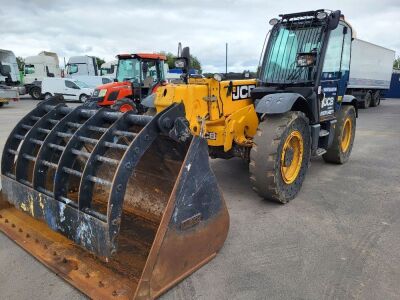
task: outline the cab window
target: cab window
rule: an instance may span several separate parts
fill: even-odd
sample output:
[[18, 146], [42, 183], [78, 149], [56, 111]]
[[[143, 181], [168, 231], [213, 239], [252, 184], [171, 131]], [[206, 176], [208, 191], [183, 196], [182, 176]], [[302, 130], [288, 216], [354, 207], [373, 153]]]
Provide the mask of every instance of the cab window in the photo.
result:
[[35, 68], [34, 65], [25, 65], [24, 70], [25, 68], [25, 75], [32, 74], [36, 73], [35, 72]]
[[68, 67], [68, 74], [73, 74], [78, 72], [78, 65], [76, 64], [70, 64]]
[[68, 88], [76, 89], [80, 89], [74, 82], [67, 80], [65, 82], [65, 86]]
[[342, 53], [344, 37], [345, 37], [344, 32], [344, 26], [340, 23], [337, 28], [331, 32], [328, 43], [327, 49], [326, 51], [324, 64], [322, 72], [322, 78], [325, 79], [338, 78], [341, 70], [341, 65]]

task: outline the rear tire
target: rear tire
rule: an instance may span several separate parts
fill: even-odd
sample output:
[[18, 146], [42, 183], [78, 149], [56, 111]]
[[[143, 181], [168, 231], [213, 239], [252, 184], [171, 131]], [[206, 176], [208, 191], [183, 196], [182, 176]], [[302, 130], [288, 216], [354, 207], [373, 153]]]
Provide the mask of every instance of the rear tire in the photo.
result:
[[85, 103], [89, 98], [89, 96], [85, 94], [81, 94], [79, 97], [79, 101], [83, 103]]
[[126, 98], [124, 98], [120, 100], [116, 100], [116, 102], [110, 107], [114, 110], [122, 112], [133, 111], [136, 113], [138, 112], [135, 104], [132, 99]]
[[367, 92], [364, 99], [364, 102], [361, 102], [361, 103], [360, 107], [366, 109], [371, 105], [372, 96], [371, 92]]
[[371, 106], [371, 107], [375, 107], [379, 106], [380, 102], [380, 92], [378, 91], [376, 91], [372, 97]]
[[348, 161], [351, 153], [354, 141], [355, 136], [356, 124], [356, 113], [355, 108], [351, 105], [343, 105], [338, 113], [336, 126], [332, 144], [325, 154], [323, 156], [324, 161], [326, 162], [338, 164], [343, 164]]
[[259, 124], [254, 140], [254, 144], [250, 153], [250, 163], [249, 167], [250, 175], [250, 180], [255, 191], [263, 198], [276, 201], [282, 203], [286, 203], [296, 197], [301, 188], [309, 164], [311, 144], [309, 121], [303, 112], [291, 111], [284, 114], [268, 116], [264, 121]]
[[32, 87], [30, 91], [30, 93], [31, 97], [35, 100], [40, 100], [42, 97], [41, 93], [41, 89], [38, 87]]

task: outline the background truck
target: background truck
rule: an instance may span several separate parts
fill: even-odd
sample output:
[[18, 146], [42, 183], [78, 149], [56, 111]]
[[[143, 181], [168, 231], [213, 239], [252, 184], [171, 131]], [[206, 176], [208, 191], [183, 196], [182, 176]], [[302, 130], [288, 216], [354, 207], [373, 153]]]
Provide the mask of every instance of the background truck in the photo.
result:
[[24, 84], [26, 92], [30, 94], [33, 99], [39, 100], [42, 94], [41, 89], [41, 83], [44, 78], [51, 77], [61, 77], [61, 71], [59, 65], [59, 60], [57, 54], [52, 52], [42, 51], [38, 55], [25, 58], [24, 63]]
[[70, 57], [70, 58], [66, 66], [66, 76], [64, 77], [71, 77], [83, 75], [88, 75], [97, 76], [99, 75], [99, 71], [97, 66], [96, 57], [92, 56], [88, 56], [84, 55], [86, 56], [76, 56]]
[[0, 84], [0, 106], [1, 108], [4, 104], [8, 104], [11, 100], [16, 101], [20, 100], [19, 99], [19, 92], [17, 88], [16, 87], [12, 87]]
[[349, 94], [353, 95], [357, 98], [359, 107], [366, 108], [370, 106], [374, 107], [379, 105], [381, 96], [388, 88], [389, 90], [393, 66], [393, 62], [395, 58], [395, 51], [358, 39], [354, 39], [352, 45], [351, 64], [351, 68], [349, 84], [347, 90]]
[[118, 61], [117, 60], [113, 60], [113, 61], [103, 63], [101, 66], [100, 71], [100, 75], [109, 77], [112, 79], [116, 79]]
[[18, 65], [16, 59], [16, 57], [12, 51], [8, 50], [0, 49], [0, 84], [4, 84], [8, 86], [15, 86], [20, 84], [19, 75]]

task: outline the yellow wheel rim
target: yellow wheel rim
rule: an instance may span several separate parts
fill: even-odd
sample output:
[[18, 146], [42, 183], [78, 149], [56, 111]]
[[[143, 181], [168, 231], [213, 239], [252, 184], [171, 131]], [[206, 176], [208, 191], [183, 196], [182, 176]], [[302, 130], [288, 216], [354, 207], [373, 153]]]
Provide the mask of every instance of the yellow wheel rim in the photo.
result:
[[304, 150], [303, 138], [300, 132], [296, 130], [291, 133], [286, 139], [282, 149], [281, 158], [281, 174], [283, 181], [287, 184], [293, 183], [296, 179], [300, 171], [302, 163]]
[[351, 138], [352, 132], [352, 123], [350, 118], [347, 118], [344, 124], [341, 141], [341, 148], [342, 152], [346, 152], [348, 149], [350, 145]]

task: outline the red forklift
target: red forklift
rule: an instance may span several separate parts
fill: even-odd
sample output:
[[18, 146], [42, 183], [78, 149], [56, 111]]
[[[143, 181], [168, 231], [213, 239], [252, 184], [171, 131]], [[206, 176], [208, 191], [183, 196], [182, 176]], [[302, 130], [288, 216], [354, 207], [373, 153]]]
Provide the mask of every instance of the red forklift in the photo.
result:
[[140, 103], [141, 99], [155, 92], [158, 87], [166, 84], [165, 77], [164, 64], [166, 60], [166, 56], [158, 54], [140, 53], [134, 54], [123, 54], [117, 55], [118, 60], [117, 73], [114, 82], [98, 86], [95, 90], [91, 98], [91, 103], [95, 102], [99, 107], [109, 106], [113, 109], [124, 112], [133, 110], [140, 114], [145, 112], [145, 108]]

